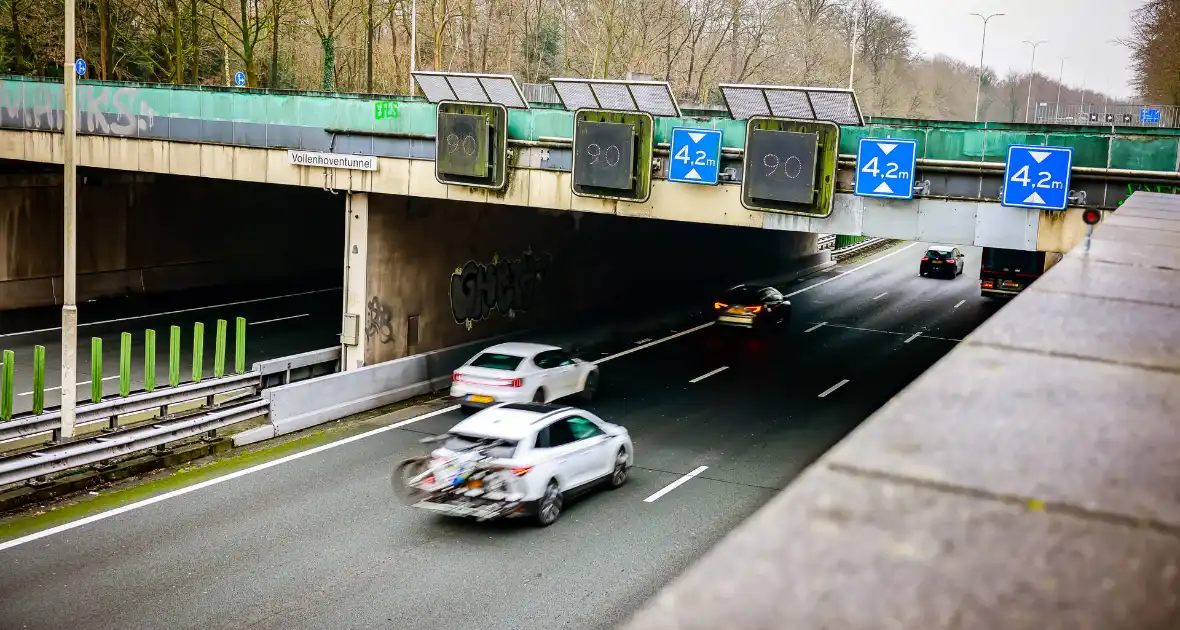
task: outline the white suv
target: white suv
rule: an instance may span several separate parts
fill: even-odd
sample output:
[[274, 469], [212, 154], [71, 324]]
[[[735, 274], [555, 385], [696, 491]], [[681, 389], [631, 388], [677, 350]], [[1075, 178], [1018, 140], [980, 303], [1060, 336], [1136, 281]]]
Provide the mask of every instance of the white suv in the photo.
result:
[[[439, 439], [443, 444], [432, 453], [431, 493], [415, 506], [455, 516], [533, 516], [541, 526], [551, 525], [561, 515], [564, 499], [601, 485], [616, 488], [625, 484], [634, 461], [632, 441], [626, 428], [605, 421], [594, 414], [581, 409], [534, 403], [508, 403], [485, 409], [460, 422]], [[447, 463], [474, 451], [485, 452], [489, 459], [481, 465], [513, 477], [510, 492], [487, 492], [488, 484], [476, 482], [465, 475], [457, 479], [437, 478]]]
[[559, 347], [532, 343], [504, 343], [487, 348], [469, 360], [453, 372], [449, 396], [459, 401], [465, 411], [470, 412], [503, 402], [549, 402], [579, 393], [584, 400], [590, 401], [597, 391], [599, 379], [598, 367], [593, 363], [581, 361]]

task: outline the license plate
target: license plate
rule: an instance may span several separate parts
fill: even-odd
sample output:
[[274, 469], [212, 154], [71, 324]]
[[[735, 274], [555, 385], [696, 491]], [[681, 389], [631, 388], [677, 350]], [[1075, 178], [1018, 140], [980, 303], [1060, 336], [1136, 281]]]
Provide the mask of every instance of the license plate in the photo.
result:
[[934, 260], [933, 259], [932, 264], [941, 264], [942, 261]]
[[482, 488], [483, 484], [482, 480], [469, 480], [466, 485], [469, 488]]
[[744, 314], [745, 310], [741, 308], [730, 308], [727, 313], [734, 314]]
[[1008, 281], [1004, 281], [1001, 286], [1004, 288], [1019, 288], [1021, 284], [1014, 282]]
[[488, 403], [493, 402], [494, 398], [490, 396], [480, 395], [470, 395], [466, 398], [469, 402], [484, 403]]
[[751, 321], [749, 317], [740, 317], [722, 316], [718, 319], [723, 322], [747, 324]]

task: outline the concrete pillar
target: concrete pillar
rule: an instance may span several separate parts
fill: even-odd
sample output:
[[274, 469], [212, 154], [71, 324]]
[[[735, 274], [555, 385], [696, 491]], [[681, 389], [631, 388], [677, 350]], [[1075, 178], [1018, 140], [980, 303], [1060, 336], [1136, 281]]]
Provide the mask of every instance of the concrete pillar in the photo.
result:
[[346, 202], [345, 248], [343, 288], [344, 298], [342, 332], [341, 336], [342, 350], [342, 371], [352, 370], [363, 366], [365, 361], [366, 325], [366, 309], [368, 242], [369, 196], [365, 193], [348, 193]]

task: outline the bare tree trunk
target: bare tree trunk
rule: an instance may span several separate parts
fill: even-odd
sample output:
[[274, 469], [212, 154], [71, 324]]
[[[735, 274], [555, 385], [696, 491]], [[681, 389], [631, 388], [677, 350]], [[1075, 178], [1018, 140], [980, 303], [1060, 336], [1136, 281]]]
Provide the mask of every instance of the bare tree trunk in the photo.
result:
[[198, 21], [198, 4], [199, 0], [190, 0], [190, 44], [193, 48], [194, 52], [192, 59], [191, 76], [191, 84], [200, 84], [199, 70], [200, 62], [199, 28]]
[[109, 12], [110, 6], [110, 0], [98, 0], [97, 4], [99, 23], [99, 78], [104, 81], [108, 79], [109, 32], [110, 22]]
[[374, 56], [373, 46], [374, 44], [374, 22], [373, 17], [374, 5], [373, 0], [368, 0], [366, 18], [366, 93], [373, 93], [373, 78]]
[[184, 72], [185, 68], [185, 51], [183, 37], [183, 30], [182, 15], [180, 7], [180, 0], [169, 0], [172, 24], [174, 52], [171, 72], [172, 74], [172, 83], [179, 85], [183, 83]]
[[281, 9], [281, 3], [275, 2], [273, 9], [271, 43], [271, 58], [268, 72], [267, 87], [273, 89], [277, 88], [278, 82], [279, 48], [280, 44], [279, 33], [280, 35]]

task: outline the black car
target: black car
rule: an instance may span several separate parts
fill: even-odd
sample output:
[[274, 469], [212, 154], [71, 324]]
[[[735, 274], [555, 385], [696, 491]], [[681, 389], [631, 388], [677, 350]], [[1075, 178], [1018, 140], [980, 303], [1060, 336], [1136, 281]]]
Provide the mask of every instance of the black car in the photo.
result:
[[791, 303], [775, 288], [767, 286], [738, 285], [725, 292], [721, 299], [713, 304], [717, 325], [752, 329], [766, 329], [786, 323], [790, 319]]
[[920, 276], [941, 276], [953, 279], [964, 272], [964, 256], [957, 248], [940, 246], [928, 248], [920, 262]]

